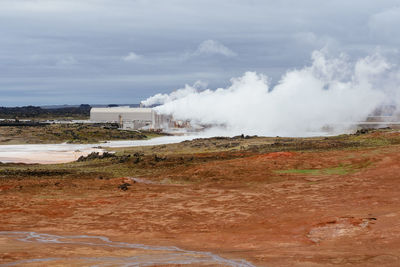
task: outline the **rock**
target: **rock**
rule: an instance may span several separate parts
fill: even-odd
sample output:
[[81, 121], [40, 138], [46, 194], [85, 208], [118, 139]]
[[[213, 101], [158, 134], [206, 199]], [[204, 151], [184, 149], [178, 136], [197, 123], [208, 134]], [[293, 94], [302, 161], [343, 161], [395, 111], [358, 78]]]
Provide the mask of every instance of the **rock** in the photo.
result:
[[132, 185], [128, 183], [124, 183], [122, 184], [117, 187], [123, 191], [126, 191], [130, 188], [128, 187]]
[[356, 134], [355, 132], [356, 135], [367, 134], [369, 131], [369, 129], [359, 129], [361, 130], [357, 130]]
[[113, 158], [118, 157], [115, 154], [107, 152], [105, 152], [101, 154], [98, 152], [92, 152], [85, 157], [85, 156], [82, 156], [78, 158], [77, 162], [82, 162], [90, 160], [98, 159]]
[[122, 155], [124, 156], [120, 156], [118, 159], [119, 164], [120, 163], [124, 163], [128, 161], [129, 161], [130, 157], [130, 155]]
[[154, 155], [154, 160], [157, 162], [164, 161], [168, 158], [164, 157], [159, 157], [158, 155]]

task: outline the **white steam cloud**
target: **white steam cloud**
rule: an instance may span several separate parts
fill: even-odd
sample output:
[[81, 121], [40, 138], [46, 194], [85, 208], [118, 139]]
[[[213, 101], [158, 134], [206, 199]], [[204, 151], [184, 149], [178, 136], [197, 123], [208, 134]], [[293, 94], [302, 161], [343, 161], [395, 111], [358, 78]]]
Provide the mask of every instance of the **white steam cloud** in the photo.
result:
[[147, 106], [151, 106], [159, 104], [163, 104], [175, 100], [183, 98], [188, 95], [197, 93], [199, 89], [204, 88], [208, 85], [202, 81], [198, 81], [192, 86], [186, 84], [184, 88], [180, 89], [177, 90], [169, 94], [157, 94], [141, 102], [142, 105]]
[[352, 63], [345, 55], [335, 58], [330, 58], [320, 51], [315, 51], [312, 55], [312, 64], [302, 69], [288, 71], [274, 88], [269, 87], [268, 78], [264, 75], [253, 72], [247, 72], [241, 77], [231, 79], [231, 86], [214, 90], [207, 89], [202, 91], [194, 86], [187, 86], [168, 95], [158, 94], [144, 101], [144, 105], [163, 104], [155, 108], [159, 113], [171, 115], [176, 119], [190, 121], [194, 124], [223, 125], [224, 132], [214, 132], [214, 134], [222, 134], [233, 135], [242, 133], [272, 136], [308, 136], [321, 133], [321, 129], [328, 125], [334, 126], [335, 134], [349, 129], [349, 122], [357, 122], [363, 120], [378, 107], [384, 103], [397, 104], [400, 100], [398, 90], [400, 79], [400, 73], [397, 67], [388, 63], [383, 57], [378, 54], [371, 55]]

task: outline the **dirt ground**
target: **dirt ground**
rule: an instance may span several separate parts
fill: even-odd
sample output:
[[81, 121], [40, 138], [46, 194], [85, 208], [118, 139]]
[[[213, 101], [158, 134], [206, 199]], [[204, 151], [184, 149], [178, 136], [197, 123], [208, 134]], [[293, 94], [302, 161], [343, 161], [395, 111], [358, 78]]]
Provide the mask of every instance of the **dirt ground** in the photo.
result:
[[[256, 266], [400, 266], [400, 145], [382, 142], [376, 146], [350, 148], [280, 151], [266, 153], [242, 152], [214, 152], [210, 154], [193, 154], [193, 163], [174, 164], [161, 157], [153, 164], [131, 165], [133, 176], [101, 176], [90, 173], [64, 177], [60, 173], [37, 175], [22, 174], [18, 172], [0, 173], [0, 231], [17, 231], [43, 233], [66, 236], [75, 235], [104, 236], [113, 241], [160, 246], [174, 246], [191, 251], [208, 251], [225, 259], [243, 260]], [[22, 242], [0, 232], [0, 262], [4, 264], [29, 259], [55, 258], [53, 266], [69, 265], [86, 266], [81, 257], [135, 255], [139, 252], [122, 247], [90, 247], [73, 244], [39, 244]], [[195, 263], [191, 265], [212, 266], [236, 265], [228, 263]], [[24, 266], [43, 266], [43, 262], [18, 262]], [[372, 134], [365, 137], [371, 139], [382, 138], [381, 134]], [[75, 260], [67, 262], [66, 258], [79, 257]], [[394, 132], [390, 136], [399, 137], [400, 133]], [[116, 164], [114, 168], [121, 168], [126, 165]], [[152, 266], [171, 266], [156, 263]], [[105, 164], [100, 161], [95, 164]]]
[[160, 133], [145, 131], [141, 132], [133, 131], [128, 131], [111, 128], [109, 125], [95, 124], [81, 124], [77, 123], [65, 124], [51, 124], [36, 126], [0, 126], [0, 145], [27, 144], [48, 144], [69, 143], [80, 144], [84, 143], [88, 144], [101, 142], [105, 140], [144, 140], [150, 138], [164, 136]]

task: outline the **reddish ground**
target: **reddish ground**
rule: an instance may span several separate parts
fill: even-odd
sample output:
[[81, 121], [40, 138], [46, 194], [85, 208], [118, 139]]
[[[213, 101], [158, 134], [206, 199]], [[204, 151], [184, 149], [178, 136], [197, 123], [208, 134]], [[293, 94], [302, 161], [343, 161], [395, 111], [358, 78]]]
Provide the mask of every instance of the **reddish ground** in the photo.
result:
[[[228, 160], [220, 160], [171, 169], [156, 177], [142, 177], [159, 183], [135, 183], [125, 192], [116, 188], [124, 181], [131, 182], [128, 178], [102, 179], [73, 179], [56, 184], [50, 179], [0, 180], [0, 231], [16, 230], [68, 235], [84, 234], [106, 236], [113, 240], [156, 245], [172, 245], [192, 250], [209, 251], [230, 259], [244, 259], [258, 266], [327, 266], [331, 265], [378, 266], [400, 266], [400, 146], [395, 146], [372, 149], [320, 152], [279, 152]], [[53, 255], [51, 249], [38, 251], [32, 246], [26, 251], [17, 241], [0, 241], [0, 260], [5, 263], [27, 258], [48, 257]], [[321, 169], [319, 173], [295, 171], [279, 172], [294, 169]], [[164, 181], [174, 181], [170, 185]]]

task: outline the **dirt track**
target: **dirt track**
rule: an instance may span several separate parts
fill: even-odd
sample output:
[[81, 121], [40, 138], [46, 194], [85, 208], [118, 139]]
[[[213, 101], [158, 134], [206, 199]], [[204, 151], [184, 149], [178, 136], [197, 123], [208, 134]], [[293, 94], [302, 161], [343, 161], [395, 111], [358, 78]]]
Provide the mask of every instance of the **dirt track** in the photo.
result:
[[[65, 235], [99, 235], [108, 237], [112, 240], [152, 245], [173, 246], [196, 251], [209, 251], [228, 259], [244, 259], [258, 266], [320, 266], [349, 264], [359, 266], [398, 266], [400, 262], [400, 194], [400, 157], [398, 144], [367, 149], [320, 152], [277, 152], [225, 160], [217, 160], [185, 166], [173, 167], [155, 175], [140, 177], [153, 182], [147, 184], [144, 179], [134, 183], [128, 178], [98, 179], [92, 177], [60, 180], [49, 178], [1, 179], [0, 231], [28, 231]], [[122, 249], [93, 249], [63, 246], [57, 250], [56, 245], [46, 246], [30, 246], [2, 238], [0, 242], [0, 258], [3, 263], [32, 258], [51, 257], [58, 253], [65, 257], [73, 255], [115, 254], [132, 253]], [[117, 188], [124, 182], [132, 184], [125, 192]]]

